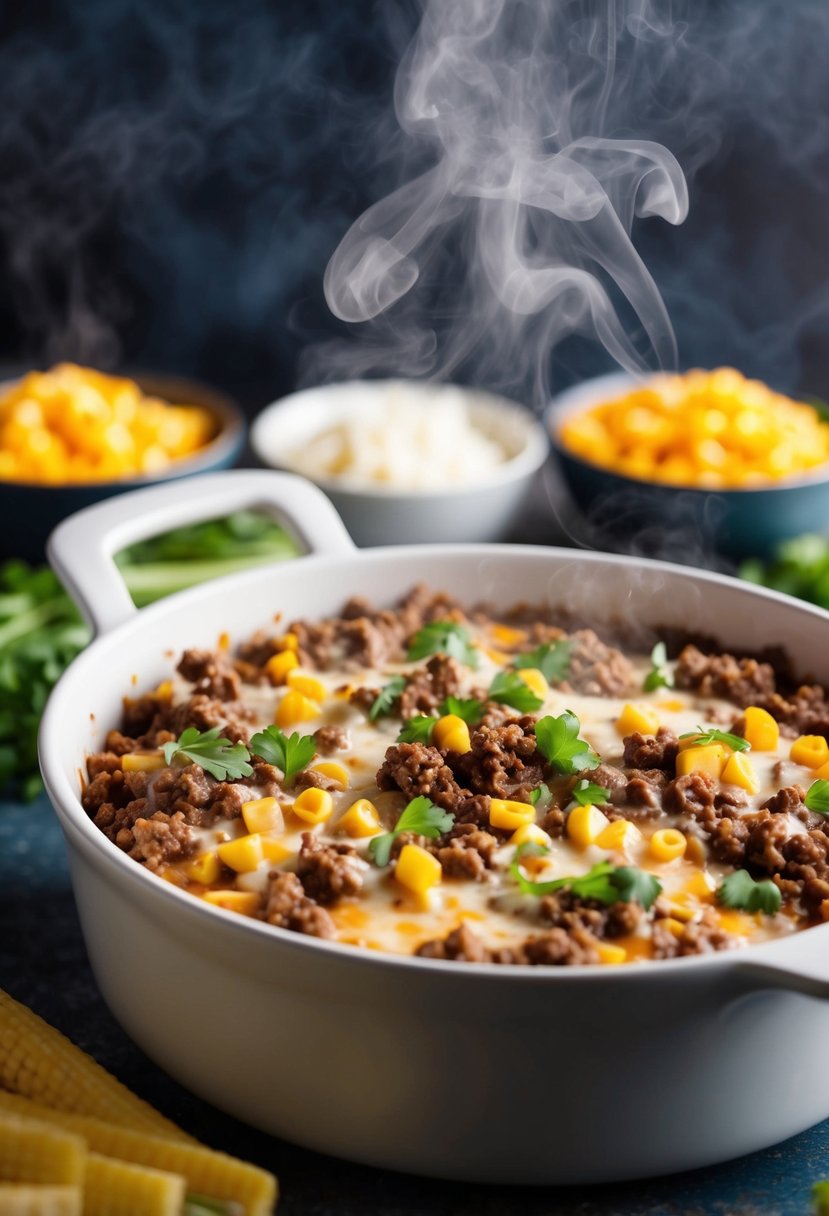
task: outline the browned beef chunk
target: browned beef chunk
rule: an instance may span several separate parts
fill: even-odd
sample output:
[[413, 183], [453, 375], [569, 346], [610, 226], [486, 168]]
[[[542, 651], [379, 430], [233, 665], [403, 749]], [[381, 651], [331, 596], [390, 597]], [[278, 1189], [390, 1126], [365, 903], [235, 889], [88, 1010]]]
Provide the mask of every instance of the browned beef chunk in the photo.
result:
[[634, 671], [629, 661], [619, 650], [607, 645], [590, 629], [576, 631], [569, 639], [572, 644], [571, 660], [565, 681], [561, 685], [562, 689], [572, 690], [581, 694], [620, 697], [630, 692], [635, 682]]
[[323, 844], [310, 832], [304, 832], [302, 838], [302, 844], [298, 858], [297, 875], [307, 895], [321, 905], [335, 904], [341, 897], [355, 895], [362, 888], [363, 872], [356, 851], [347, 844]]
[[180, 674], [195, 685], [195, 690], [218, 701], [237, 701], [241, 694], [241, 679], [230, 658], [225, 652], [202, 649], [190, 649], [185, 651], [178, 665], [177, 669]]
[[429, 715], [437, 712], [445, 699], [458, 693], [462, 674], [461, 666], [455, 659], [442, 654], [436, 654], [429, 659], [425, 667], [417, 670], [408, 677], [406, 686], [399, 699], [399, 711], [405, 720], [418, 715]]
[[334, 938], [335, 926], [328, 912], [308, 896], [296, 874], [288, 872], [277, 871], [270, 874], [265, 913], [265, 918], [270, 924], [300, 933], [323, 938]]
[[678, 739], [674, 732], [665, 727], [659, 727], [656, 735], [644, 735], [637, 731], [624, 738], [624, 766], [636, 769], [660, 769], [673, 774], [678, 752]]
[[772, 665], [749, 658], [738, 659], [729, 654], [707, 655], [694, 646], [690, 644], [682, 650], [677, 661], [675, 676], [677, 688], [695, 690], [703, 696], [720, 697], [730, 701], [742, 708], [759, 703], [775, 692], [775, 677]]
[[315, 745], [318, 753], [324, 756], [330, 755], [341, 750], [347, 750], [350, 744], [348, 732], [343, 728], [336, 726], [324, 726], [314, 732]]
[[457, 779], [475, 793], [500, 798], [513, 798], [521, 788], [526, 794], [542, 782], [547, 772], [546, 763], [538, 751], [534, 731], [534, 718], [523, 717], [516, 722], [511, 722], [499, 727], [482, 726], [471, 734], [471, 750], [460, 758], [454, 766]]
[[132, 827], [133, 844], [129, 851], [131, 857], [142, 862], [151, 870], [156, 870], [166, 863], [185, 859], [195, 852], [198, 844], [196, 836], [180, 812], [169, 816], [157, 811], [149, 819], [137, 818]]

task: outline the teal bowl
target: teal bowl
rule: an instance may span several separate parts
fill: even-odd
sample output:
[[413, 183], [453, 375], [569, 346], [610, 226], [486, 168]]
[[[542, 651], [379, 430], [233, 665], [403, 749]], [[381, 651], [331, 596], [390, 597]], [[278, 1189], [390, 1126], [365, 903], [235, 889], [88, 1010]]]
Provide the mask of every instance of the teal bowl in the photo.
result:
[[37, 563], [45, 561], [45, 542], [50, 533], [67, 516], [98, 501], [140, 487], [231, 467], [239, 457], [246, 440], [246, 423], [240, 409], [229, 397], [202, 384], [173, 376], [136, 374], [134, 378], [144, 392], [172, 402], [201, 405], [213, 414], [217, 427], [214, 439], [194, 455], [177, 461], [162, 472], [110, 481], [57, 485], [45, 485], [16, 481], [0, 480], [0, 559], [16, 557]]
[[564, 419], [628, 392], [637, 380], [625, 372], [593, 378], [554, 397], [545, 415], [555, 460], [563, 479], [584, 520], [604, 545], [627, 551], [673, 553], [675, 560], [682, 560], [683, 551], [692, 564], [717, 553], [733, 560], [749, 556], [769, 557], [779, 543], [805, 532], [822, 532], [829, 523], [829, 471], [806, 478], [785, 480], [760, 488], [710, 490], [666, 485], [632, 478], [595, 465], [565, 449], [559, 437]]

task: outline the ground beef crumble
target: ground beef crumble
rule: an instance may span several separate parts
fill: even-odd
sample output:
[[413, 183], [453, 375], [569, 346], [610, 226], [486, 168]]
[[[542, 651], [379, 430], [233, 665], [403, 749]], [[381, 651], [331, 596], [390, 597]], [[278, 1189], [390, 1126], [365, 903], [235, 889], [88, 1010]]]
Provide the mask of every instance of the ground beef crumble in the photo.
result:
[[[287, 629], [304, 668], [343, 670], [343, 692], [352, 671], [404, 662], [413, 636], [428, 622], [445, 619], [487, 627], [494, 623], [483, 608], [465, 612], [453, 598], [418, 586], [394, 609], [377, 609], [355, 597], [336, 618], [314, 622], [297, 620], [257, 635], [233, 656], [222, 649], [186, 649], [176, 670], [192, 687], [179, 703], [173, 703], [170, 684], [125, 702], [121, 729], [108, 732], [103, 750], [90, 758], [82, 805], [106, 837], [153, 872], [194, 856], [199, 847], [199, 830], [241, 817], [245, 799], [284, 795], [282, 774], [271, 765], [253, 758], [253, 775], [236, 782], [215, 780], [196, 763], [151, 772], [123, 772], [124, 755], [159, 748], [191, 726], [203, 732], [218, 726], [227, 739], [248, 743], [256, 717], [244, 703], [244, 685], [268, 685], [267, 660], [284, 649]], [[489, 825], [492, 798], [527, 802], [542, 783], [548, 783], [553, 797], [539, 824], [553, 838], [563, 837], [575, 778], [554, 773], [537, 748], [535, 718], [488, 699], [487, 688], [471, 689], [467, 671], [456, 659], [437, 653], [410, 673], [388, 716], [399, 719], [439, 714], [447, 696], [473, 696], [482, 702], [482, 719], [470, 728], [470, 750], [462, 755], [421, 743], [393, 743], [375, 776], [378, 789], [394, 793], [382, 815], [393, 826], [392, 809], [421, 794], [453, 815], [452, 827], [435, 840], [406, 833], [394, 839], [392, 862], [409, 842], [437, 857], [445, 882], [497, 883], [497, 851], [512, 833]], [[665, 814], [716, 861], [777, 883], [783, 897], [815, 920], [829, 920], [829, 822], [807, 809], [797, 767], [778, 762], [774, 774], [782, 786], [755, 810], [737, 787], [723, 787], [701, 773], [674, 778], [679, 741], [675, 732], [661, 726], [655, 735], [632, 733], [596, 769], [582, 775], [609, 791], [603, 810], [609, 819], [647, 820]], [[647, 912], [637, 903], [604, 904], [581, 900], [565, 889], [539, 899], [532, 913], [539, 927], [516, 945], [491, 948], [465, 924], [419, 947], [422, 957], [473, 962], [565, 966], [599, 961], [599, 944], [635, 935], [649, 925], [654, 958], [671, 958], [729, 948], [738, 940], [720, 927], [715, 908], [707, 908], [679, 928], [661, 899]], [[744, 731], [740, 710], [754, 704], [771, 712], [784, 734], [829, 734], [829, 703], [825, 689], [808, 683], [797, 688], [785, 670], [759, 658], [705, 653], [705, 641], [681, 649], [676, 664], [676, 688], [732, 703], [734, 711], [709, 705], [706, 720]], [[273, 925], [324, 938], [337, 936], [328, 908], [362, 891], [367, 866], [354, 846], [304, 832], [294, 871], [271, 871], [258, 915]], [[570, 665], [559, 691], [618, 698], [635, 697], [642, 680], [626, 656], [592, 631], [532, 618], [529, 610], [524, 640], [506, 640], [509, 653], [549, 641], [566, 640], [570, 647]], [[319, 757], [350, 750], [349, 730], [333, 724], [318, 728], [313, 737]], [[341, 783], [310, 768], [296, 775], [291, 794], [310, 788], [338, 791]], [[349, 696], [367, 715], [380, 689], [367, 683]]]

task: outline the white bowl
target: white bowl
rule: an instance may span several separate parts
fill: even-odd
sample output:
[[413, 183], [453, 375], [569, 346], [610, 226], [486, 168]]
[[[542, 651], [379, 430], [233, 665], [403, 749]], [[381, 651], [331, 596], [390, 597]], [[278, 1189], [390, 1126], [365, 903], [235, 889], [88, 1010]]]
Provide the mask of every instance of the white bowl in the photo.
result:
[[[396, 489], [386, 485], [352, 486], [330, 478], [313, 478], [334, 504], [356, 544], [363, 546], [433, 542], [463, 543], [503, 539], [508, 534], [527, 498], [534, 476], [547, 458], [549, 447], [545, 430], [527, 409], [504, 398], [476, 390], [453, 387], [453, 391], [463, 394], [474, 426], [505, 449], [508, 458], [481, 481], [433, 490]], [[362, 399], [385, 399], [404, 385], [408, 394], [422, 392], [425, 402], [445, 387], [428, 383], [378, 380], [345, 382], [313, 388], [289, 395], [266, 407], [254, 422], [250, 434], [251, 446], [264, 465], [297, 472], [288, 455], [344, 416], [359, 392]]]

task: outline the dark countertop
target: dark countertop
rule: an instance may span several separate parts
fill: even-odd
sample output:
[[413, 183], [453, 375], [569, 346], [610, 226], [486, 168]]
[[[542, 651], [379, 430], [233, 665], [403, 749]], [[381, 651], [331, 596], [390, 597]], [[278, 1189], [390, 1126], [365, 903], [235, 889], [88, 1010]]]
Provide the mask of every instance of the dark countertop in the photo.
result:
[[28, 807], [0, 802], [0, 986], [51, 1022], [143, 1097], [206, 1143], [271, 1169], [280, 1178], [282, 1216], [493, 1216], [520, 1211], [521, 1216], [773, 1216], [800, 1216], [808, 1212], [811, 1183], [829, 1173], [829, 1121], [779, 1146], [726, 1165], [668, 1178], [620, 1186], [562, 1189], [519, 1189], [451, 1184], [374, 1170], [318, 1155], [254, 1131], [206, 1105], [173, 1082], [135, 1047], [110, 1015], [91, 974], [72, 897], [61, 832], [48, 802], [43, 798]]

